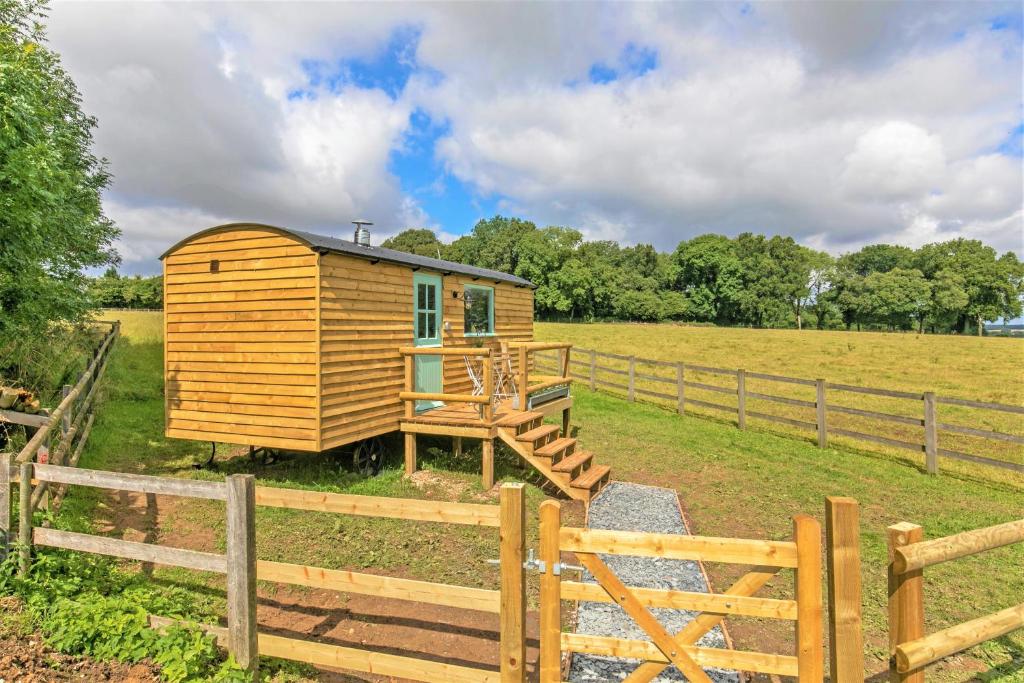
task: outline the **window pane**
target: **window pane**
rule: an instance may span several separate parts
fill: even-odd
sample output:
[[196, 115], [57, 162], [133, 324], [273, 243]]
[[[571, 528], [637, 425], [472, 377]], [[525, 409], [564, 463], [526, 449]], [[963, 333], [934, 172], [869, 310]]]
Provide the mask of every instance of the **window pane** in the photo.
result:
[[417, 306], [419, 309], [423, 309], [427, 308], [426, 299], [426, 294], [427, 286], [421, 282], [418, 286], [418, 293]]
[[427, 301], [426, 308], [430, 310], [436, 310], [436, 303], [435, 299], [436, 291], [436, 287], [432, 285], [427, 285]]
[[464, 293], [465, 308], [464, 319], [465, 333], [470, 334], [485, 334], [494, 332], [490, 325], [491, 315], [491, 292], [487, 290], [474, 288], [467, 288]]
[[435, 338], [437, 333], [436, 326], [436, 316], [432, 314], [425, 314], [427, 317], [428, 326], [427, 328], [428, 332], [426, 337], [431, 339]]
[[428, 317], [426, 313], [418, 313], [417, 338], [423, 338], [426, 336], [427, 320]]

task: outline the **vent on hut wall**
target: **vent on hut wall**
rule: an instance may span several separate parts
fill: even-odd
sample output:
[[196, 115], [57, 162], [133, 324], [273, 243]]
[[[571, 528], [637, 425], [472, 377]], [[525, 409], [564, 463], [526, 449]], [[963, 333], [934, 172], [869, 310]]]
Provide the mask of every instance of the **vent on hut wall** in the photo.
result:
[[368, 227], [373, 225], [373, 223], [364, 219], [359, 219], [352, 221], [355, 226], [353, 242], [361, 246], [367, 247], [371, 246], [371, 242], [370, 231]]

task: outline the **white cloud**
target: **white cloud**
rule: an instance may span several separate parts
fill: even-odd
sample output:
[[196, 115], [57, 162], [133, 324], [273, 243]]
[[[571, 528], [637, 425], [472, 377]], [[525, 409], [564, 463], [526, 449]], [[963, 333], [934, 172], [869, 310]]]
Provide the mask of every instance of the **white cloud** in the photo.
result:
[[[97, 150], [111, 160], [115, 181], [106, 206], [125, 231], [124, 259], [141, 267], [198, 221], [255, 220], [342, 233], [356, 214], [374, 219], [381, 237], [413, 224], [455, 233], [469, 226], [439, 224], [402, 187], [388, 165], [393, 151], [403, 148], [410, 113], [419, 106], [449, 127], [434, 154], [452, 174], [482, 195], [498, 197], [502, 211], [521, 213], [539, 222], [577, 226], [593, 237], [652, 242], [663, 249], [701, 232], [775, 231], [836, 251], [875, 241], [917, 242], [980, 234], [1000, 248], [1021, 250], [1021, 160], [992, 152], [1021, 121], [1020, 34], [988, 29], [994, 15], [1021, 12], [1016, 4], [907, 3], [621, 4], [565, 3], [99, 3], [59, 4], [52, 10], [51, 38], [83, 92], [86, 109], [99, 118]], [[396, 98], [377, 88], [346, 86], [311, 99], [289, 99], [288, 93], [307, 85], [303, 60], [374, 59], [399, 29], [419, 31], [415, 60], [422, 68]], [[586, 75], [594, 63], [622, 69], [622, 53], [630, 46], [657, 51], [657, 68], [639, 77], [592, 85]]]

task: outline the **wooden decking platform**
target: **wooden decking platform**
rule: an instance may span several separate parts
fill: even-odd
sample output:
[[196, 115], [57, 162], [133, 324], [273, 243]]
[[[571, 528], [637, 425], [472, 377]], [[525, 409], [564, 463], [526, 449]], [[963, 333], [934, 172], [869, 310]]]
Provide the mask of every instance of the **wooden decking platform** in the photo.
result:
[[[410, 418], [402, 418], [402, 432], [440, 435], [461, 436], [473, 438], [495, 438], [499, 426], [514, 425], [517, 418], [528, 413], [513, 409], [510, 405], [504, 404], [497, 407], [492, 420], [486, 421], [481, 417], [478, 405], [468, 404], [452, 404], [424, 411]], [[533, 413], [540, 413], [545, 416], [571, 409], [573, 402], [572, 397], [568, 397], [548, 402], [533, 409]]]

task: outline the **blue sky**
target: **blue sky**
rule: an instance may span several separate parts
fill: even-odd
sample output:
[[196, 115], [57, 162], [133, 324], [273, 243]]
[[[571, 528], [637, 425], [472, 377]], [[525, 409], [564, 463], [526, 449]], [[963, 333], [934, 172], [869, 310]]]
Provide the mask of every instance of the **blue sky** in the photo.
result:
[[975, 238], [1024, 256], [1021, 6], [1018, 2], [946, 2], [941, 13], [921, 2], [805, 3], [315, 3], [299, 11], [289, 3], [153, 4], [58, 3], [51, 11], [50, 39], [82, 91], [86, 110], [98, 119], [96, 151], [109, 160], [114, 179], [104, 207], [125, 233], [119, 245], [128, 272], [156, 272], [158, 254], [187, 233], [223, 222], [254, 220], [344, 236], [355, 216], [372, 219], [376, 240], [410, 227], [431, 227], [449, 239], [467, 232], [478, 219], [501, 213], [580, 229], [587, 238], [651, 243], [663, 251], [702, 232], [783, 234], [835, 254], [880, 241], [914, 246], [957, 237]]

